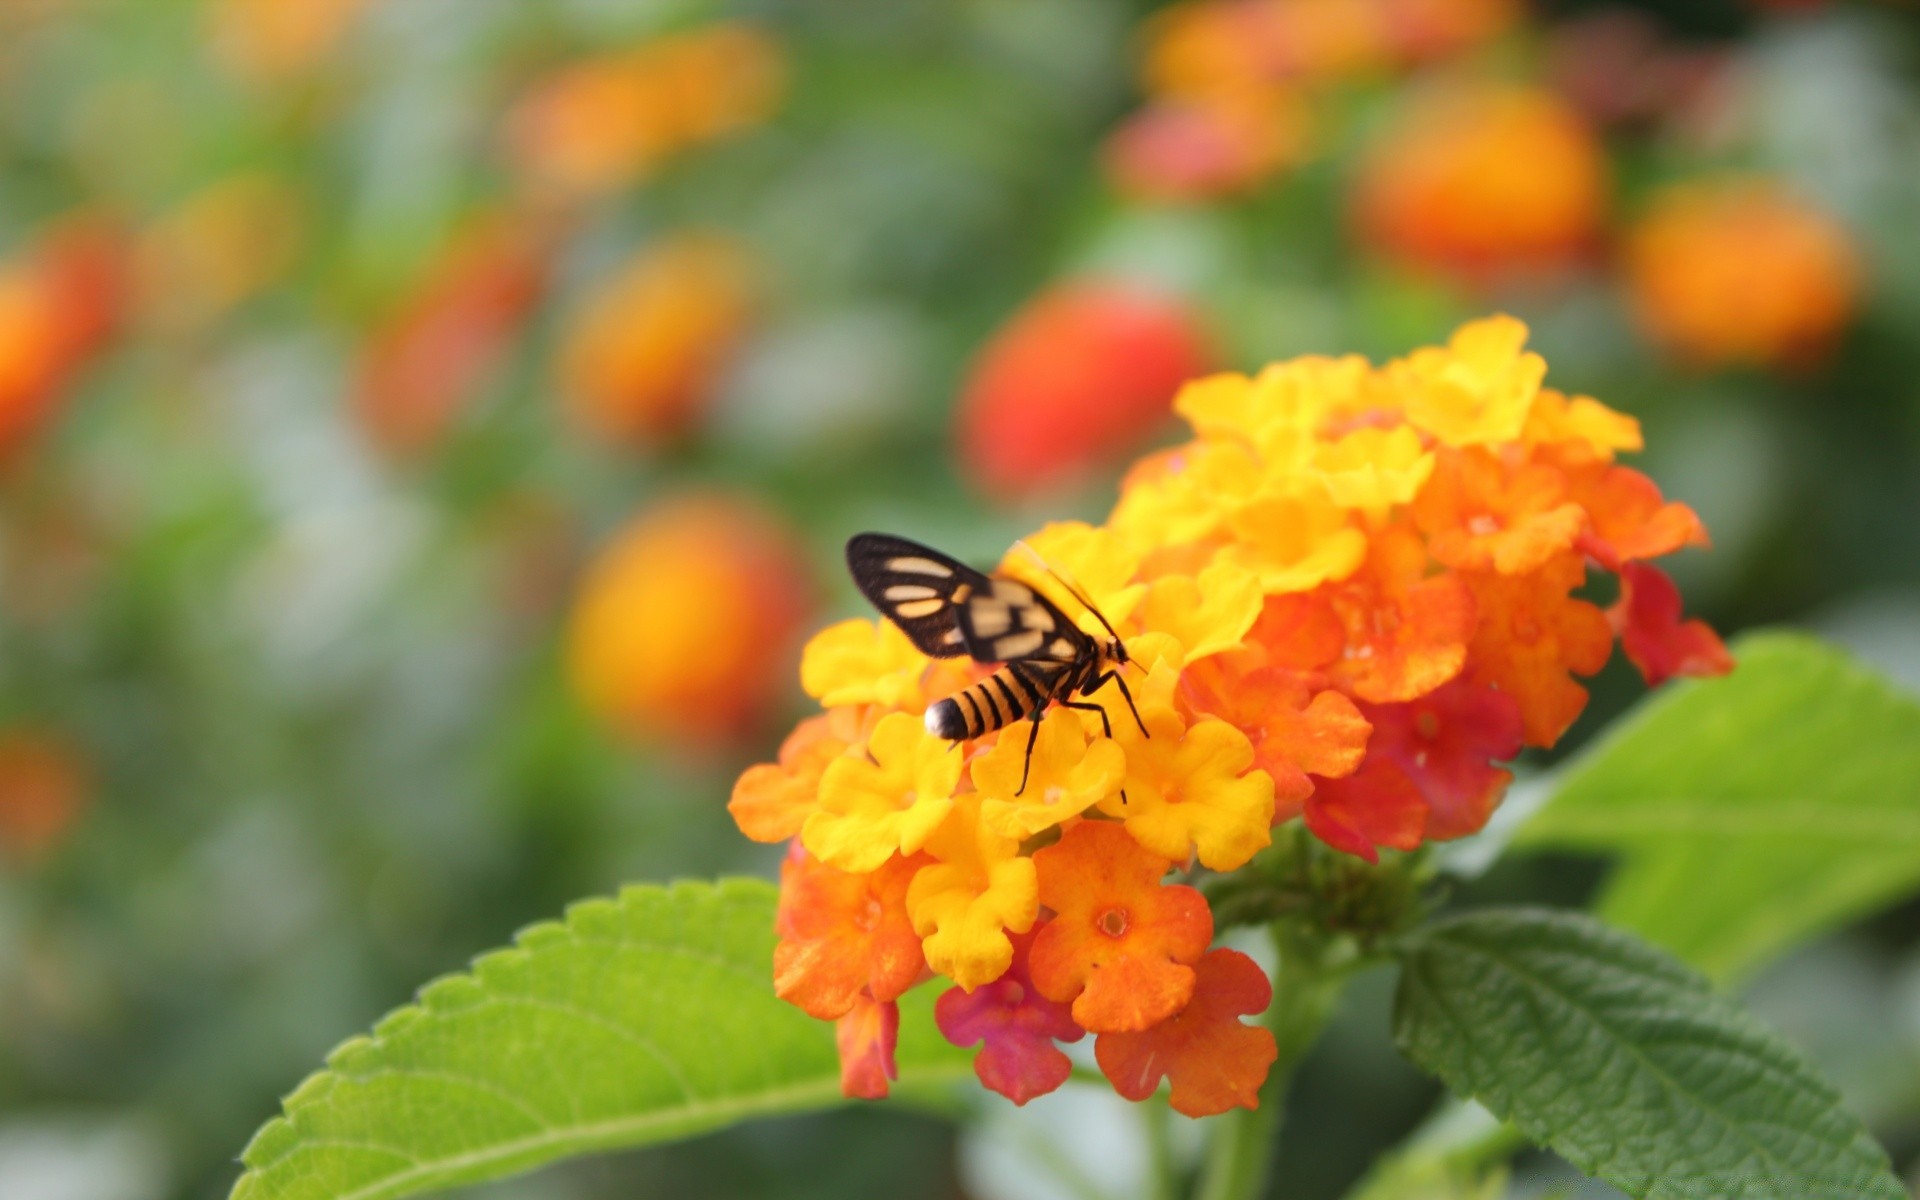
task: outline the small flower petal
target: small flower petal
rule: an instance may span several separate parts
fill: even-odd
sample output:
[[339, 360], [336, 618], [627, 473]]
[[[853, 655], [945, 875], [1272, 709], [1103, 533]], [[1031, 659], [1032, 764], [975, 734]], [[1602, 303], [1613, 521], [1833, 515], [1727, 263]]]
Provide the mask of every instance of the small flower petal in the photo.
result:
[[1124, 792], [1102, 805], [1107, 814], [1122, 818], [1127, 832], [1145, 849], [1175, 862], [1196, 854], [1203, 866], [1220, 871], [1236, 870], [1270, 842], [1274, 808], [1274, 778], [1263, 771], [1250, 771], [1255, 756], [1248, 736], [1225, 721], [1203, 717], [1189, 727], [1173, 709], [1161, 707], [1143, 711], [1150, 737], [1133, 728], [1118, 734], [1125, 749], [1127, 771]]
[[829, 764], [822, 775], [819, 807], [803, 824], [801, 838], [807, 850], [838, 869], [854, 872], [873, 871], [896, 852], [911, 854], [919, 849], [948, 815], [962, 766], [961, 757], [949, 743], [930, 736], [919, 717], [896, 712], [880, 720], [866, 746], [867, 754], [845, 754]]
[[1272, 986], [1253, 959], [1237, 951], [1223, 948], [1208, 952], [1195, 967], [1197, 979], [1191, 1001], [1177, 1014], [1140, 1032], [1101, 1032], [1095, 1046], [1096, 1062], [1120, 1095], [1136, 1102], [1151, 1097], [1163, 1077], [1171, 1081], [1170, 1104], [1176, 1111], [1190, 1117], [1212, 1116], [1236, 1107], [1258, 1109], [1258, 1092], [1278, 1055], [1276, 1039], [1270, 1030], [1237, 1019], [1265, 1012], [1272, 1000]]
[[935, 1004], [935, 1019], [943, 1035], [956, 1046], [983, 1045], [975, 1060], [975, 1072], [984, 1085], [1018, 1105], [1058, 1089], [1071, 1075], [1071, 1061], [1054, 1043], [1079, 1041], [1086, 1033], [1073, 1020], [1067, 1005], [1049, 1000], [1034, 987], [1027, 959], [1036, 930], [1013, 936], [1014, 958], [1004, 976], [970, 993], [958, 986], [944, 993]]
[[1193, 993], [1192, 963], [1198, 961], [1212, 937], [1213, 921], [1203, 896], [1192, 888], [1158, 883], [1171, 864], [1141, 847], [1120, 825], [1087, 820], [1067, 831], [1060, 841], [1035, 853], [1041, 902], [1056, 914], [1035, 939], [1031, 954], [1032, 979], [1043, 995], [1058, 1002], [1071, 1002], [1074, 1019], [1089, 1031], [1139, 1030], [1159, 1022], [1185, 1005]]
[[949, 816], [926, 842], [926, 853], [936, 861], [916, 874], [906, 894], [906, 906], [931, 968], [970, 991], [1002, 976], [1012, 959], [1013, 947], [1007, 931], [1018, 933], [1030, 929], [1038, 913], [1035, 861], [1020, 855], [1017, 840], [995, 834], [981, 823], [979, 794], [968, 793], [956, 798]]
[[1624, 651], [1651, 687], [1677, 676], [1701, 678], [1724, 675], [1736, 664], [1719, 636], [1703, 620], [1684, 620], [1681, 597], [1671, 578], [1657, 568], [1643, 563], [1626, 563], [1620, 571], [1621, 598], [1607, 613], [1611, 625], [1619, 633]]
[[910, 880], [929, 860], [923, 856], [892, 859], [867, 876], [842, 872], [813, 859], [796, 845], [781, 869], [781, 897], [775, 925], [780, 936], [774, 955], [775, 993], [819, 1019], [835, 1019], [852, 1010], [861, 992], [884, 1001], [895, 1000], [917, 981], [925, 965], [920, 941], [907, 914], [906, 897]]
[[897, 1002], [880, 1002], [862, 994], [857, 1000], [854, 1008], [838, 1020], [836, 1027], [836, 1043], [841, 1062], [841, 1091], [846, 1098], [875, 1100], [887, 1098], [891, 1084], [898, 1076], [895, 1054], [898, 1039], [899, 1015]]
[[[1077, 713], [1054, 708], [1045, 713], [1036, 734], [1030, 722], [1020, 722], [1004, 731], [991, 749], [973, 760], [971, 771], [975, 787], [982, 796], [981, 817], [990, 831], [1020, 841], [1075, 817], [1116, 793], [1126, 770], [1126, 758], [1119, 745], [1101, 736], [1090, 739]], [[1028, 737], [1034, 735], [1030, 772], [1026, 769]]]

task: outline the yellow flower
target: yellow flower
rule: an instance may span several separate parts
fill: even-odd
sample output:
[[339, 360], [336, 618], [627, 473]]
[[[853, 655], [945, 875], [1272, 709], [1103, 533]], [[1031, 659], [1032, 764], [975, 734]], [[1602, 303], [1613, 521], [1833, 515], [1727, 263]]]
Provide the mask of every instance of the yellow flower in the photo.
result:
[[989, 831], [981, 819], [982, 800], [976, 792], [957, 797], [948, 816], [925, 844], [936, 864], [919, 869], [907, 891], [906, 905], [916, 933], [924, 938], [923, 950], [929, 966], [969, 991], [1000, 978], [1012, 962], [1013, 948], [1007, 932], [1026, 933], [1038, 915], [1037, 876], [1032, 858], [1020, 855], [1018, 841]]
[[1222, 561], [1208, 566], [1197, 577], [1180, 575], [1165, 576], [1151, 584], [1139, 613], [1147, 630], [1166, 634], [1177, 640], [1183, 649], [1181, 665], [1237, 647], [1259, 616], [1265, 598], [1259, 576], [1242, 566]]
[[1118, 745], [1102, 736], [1091, 739], [1072, 710], [1051, 709], [1042, 720], [1034, 744], [1025, 790], [1017, 795], [1027, 760], [1026, 746], [1032, 729], [1024, 722], [1005, 729], [994, 746], [972, 762], [971, 774], [980, 795], [983, 824], [996, 835], [1020, 841], [1066, 821], [1117, 792], [1126, 768], [1125, 755]]
[[1241, 508], [1228, 522], [1238, 541], [1221, 549], [1218, 560], [1252, 571], [1259, 579], [1263, 591], [1269, 594], [1308, 591], [1324, 582], [1341, 580], [1355, 572], [1365, 557], [1368, 539], [1325, 495], [1303, 494], [1265, 499]]
[[1387, 368], [1397, 385], [1406, 390], [1406, 415], [1413, 424], [1447, 444], [1458, 446], [1511, 441], [1520, 436], [1547, 369], [1541, 356], [1524, 350], [1528, 327], [1512, 317], [1496, 316], [1462, 325], [1445, 348], [1424, 347]]
[[1266, 470], [1251, 447], [1232, 441], [1198, 441], [1171, 451], [1156, 461], [1152, 472], [1128, 481], [1107, 525], [1136, 544], [1154, 546], [1177, 545], [1202, 539], [1218, 528], [1228, 510], [1257, 496], [1265, 481]]
[[814, 636], [802, 651], [801, 678], [803, 689], [827, 708], [874, 702], [887, 707], [917, 710], [925, 706], [920, 679], [930, 660], [916, 649], [903, 633], [889, 622], [852, 619], [830, 626]]
[[1425, 449], [1414, 430], [1404, 425], [1388, 429], [1364, 427], [1334, 442], [1322, 443], [1313, 454], [1312, 467], [1333, 501], [1342, 508], [1357, 510], [1374, 520], [1383, 519], [1392, 505], [1409, 503], [1432, 473], [1435, 461], [1433, 453]]
[[910, 855], [921, 848], [953, 808], [953, 794], [960, 777], [962, 758], [953, 745], [928, 735], [920, 718], [897, 712], [882, 719], [867, 742], [867, 758], [854, 753], [834, 760], [822, 774], [818, 810], [806, 817], [800, 838], [807, 851], [839, 870], [856, 873], [875, 870], [897, 851]]
[[1555, 389], [1542, 388], [1529, 415], [1523, 437], [1529, 446], [1583, 441], [1598, 457], [1611, 461], [1619, 451], [1637, 452], [1643, 449], [1643, 439], [1639, 422], [1631, 416], [1617, 412], [1596, 400], [1585, 396], [1568, 397]]
[[1083, 591], [1116, 627], [1130, 615], [1145, 588], [1133, 582], [1141, 557], [1125, 539], [1111, 531], [1081, 522], [1054, 522], [1024, 540], [1033, 555], [1015, 546], [1002, 562], [1003, 572], [1037, 585], [1045, 594], [1062, 604], [1067, 614], [1092, 632], [1105, 634], [1093, 619], [1081, 620], [1078, 603], [1034, 561], [1033, 554]]
[[1239, 868], [1269, 843], [1274, 807], [1274, 779], [1264, 771], [1252, 770], [1254, 750], [1246, 734], [1224, 721], [1206, 717], [1187, 728], [1172, 708], [1156, 706], [1142, 711], [1152, 737], [1142, 739], [1137, 730], [1119, 734], [1126, 756], [1125, 801], [1116, 796], [1101, 806], [1104, 812], [1122, 819], [1134, 840], [1154, 854], [1178, 862], [1195, 854], [1207, 868], [1224, 872]]

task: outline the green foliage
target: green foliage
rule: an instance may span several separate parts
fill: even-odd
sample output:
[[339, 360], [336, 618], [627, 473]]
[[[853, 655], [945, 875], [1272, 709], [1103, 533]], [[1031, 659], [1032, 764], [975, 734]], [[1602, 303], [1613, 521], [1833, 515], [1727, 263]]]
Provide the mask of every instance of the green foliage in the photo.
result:
[[[471, 973], [443, 978], [423, 989], [418, 1003], [385, 1017], [370, 1037], [347, 1042], [286, 1100], [285, 1114], [262, 1129], [242, 1156], [247, 1169], [232, 1200], [379, 1200], [492, 1179], [567, 1156], [678, 1139], [755, 1117], [825, 1108], [841, 1102], [833, 1029], [775, 998], [770, 985], [775, 889], [761, 881], [729, 880], [718, 885], [632, 886], [617, 898], [574, 905], [563, 922], [538, 925], [521, 934], [515, 947], [479, 958]], [[969, 1056], [943, 1042], [926, 1012], [904, 1012], [898, 1058], [904, 1087], [958, 1078], [969, 1071]], [[914, 994], [924, 1009], [931, 991]]]
[[1602, 916], [1665, 947], [1721, 980], [1737, 977], [1801, 941], [1920, 888], [1920, 704], [1847, 656], [1808, 637], [1775, 633], [1748, 638], [1736, 645], [1740, 667], [1724, 679], [1680, 684], [1653, 700], [1569, 768], [1552, 803], [1521, 832], [1520, 844], [1612, 851], [1622, 856], [1598, 908]]
[[1396, 1003], [1395, 1038], [1409, 1058], [1585, 1171], [1642, 1200], [1907, 1200], [1883, 1153], [1823, 1079], [1784, 1041], [1711, 989], [1707, 980], [1660, 952], [1585, 915], [1534, 909], [1492, 910], [1436, 923], [1409, 942]]

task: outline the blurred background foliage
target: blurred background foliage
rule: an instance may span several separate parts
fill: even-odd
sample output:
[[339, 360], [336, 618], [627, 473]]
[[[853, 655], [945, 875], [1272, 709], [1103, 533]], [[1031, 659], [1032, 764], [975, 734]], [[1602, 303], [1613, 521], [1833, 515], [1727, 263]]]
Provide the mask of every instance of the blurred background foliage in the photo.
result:
[[[1527, 318], [1561, 388], [1595, 394], [1648, 424], [1647, 470], [1706, 517], [1718, 546], [1678, 565], [1689, 598], [1724, 631], [1788, 620], [1828, 633], [1920, 687], [1920, 14], [1902, 3], [1734, 0], [1192, 0], [0, 0], [0, 1194], [12, 1200], [163, 1200], [224, 1194], [245, 1137], [331, 1045], [521, 925], [626, 881], [772, 870], [723, 812], [732, 776], [771, 751], [797, 705], [794, 650], [804, 629], [855, 608], [837, 548], [856, 529], [898, 529], [987, 562], [1043, 519], [1101, 513], [1125, 459], [1162, 437], [1179, 380], [1304, 352], [1396, 354], [1495, 308]], [[1073, 1093], [1020, 1114], [983, 1100], [971, 1126], [875, 1108], [768, 1125], [484, 1189], [493, 1200], [623, 1197], [1130, 1196], [1137, 1113]], [[1814, 1053], [1910, 1173], [1920, 1158], [1920, 907], [1909, 906], [1779, 964], [1753, 986], [1756, 1007]], [[1286, 1133], [1279, 1195], [1335, 1197], [1433, 1098], [1385, 1040], [1385, 981], [1374, 981], [1305, 1068]], [[1596, 867], [1528, 858], [1456, 887], [1456, 896], [1579, 901]], [[1573, 740], [1593, 732], [1638, 690], [1610, 670]], [[1552, 1162], [1524, 1159], [1514, 1195], [1568, 1185]]]

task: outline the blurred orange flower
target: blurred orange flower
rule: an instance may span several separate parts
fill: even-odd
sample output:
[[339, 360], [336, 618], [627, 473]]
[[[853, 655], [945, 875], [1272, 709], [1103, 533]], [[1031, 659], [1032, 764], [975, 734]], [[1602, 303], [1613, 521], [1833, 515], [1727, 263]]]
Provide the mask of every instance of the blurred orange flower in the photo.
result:
[[1086, 279], [1053, 287], [1028, 303], [994, 334], [977, 356], [964, 386], [957, 414], [959, 451], [965, 471], [993, 496], [1010, 499], [1049, 489], [1106, 465], [1130, 451], [1170, 419], [1172, 397], [1182, 383], [1206, 369], [1211, 357], [1196, 316], [1182, 301], [1134, 284]]
[[232, 175], [199, 191], [145, 230], [135, 251], [135, 281], [140, 312], [149, 321], [171, 330], [193, 330], [207, 327], [259, 291], [280, 279], [294, 262], [302, 240], [304, 219], [302, 194], [290, 181], [272, 174], [253, 172]]
[[589, 709], [634, 736], [712, 744], [748, 732], [782, 693], [782, 673], [769, 668], [789, 656], [808, 609], [809, 586], [792, 533], [756, 504], [738, 497], [699, 495], [670, 500], [639, 516], [603, 551], [584, 581], [567, 631], [567, 659], [573, 685]]
[[31, 861], [44, 857], [59, 845], [88, 800], [88, 772], [76, 749], [61, 736], [43, 730], [15, 728], [0, 734], [0, 853], [14, 861]]
[[373, 334], [363, 352], [353, 402], [363, 426], [380, 447], [399, 456], [420, 453], [438, 442], [495, 367], [546, 287], [546, 237], [505, 216], [493, 215], [476, 221], [440, 251], [386, 321]]
[[1413, 93], [1408, 105], [1364, 154], [1352, 198], [1352, 215], [1359, 236], [1371, 247], [1397, 261], [1475, 282], [1518, 274], [1551, 274], [1580, 261], [1596, 247], [1608, 206], [1610, 173], [1604, 149], [1583, 117], [1553, 93], [1533, 87], [1477, 82], [1453, 82]]
[[270, 81], [297, 77], [315, 69], [328, 58], [372, 0], [211, 0], [208, 13], [211, 38], [216, 55], [237, 74], [251, 79]]
[[506, 152], [515, 169], [532, 184], [568, 197], [592, 197], [636, 182], [676, 154], [761, 123], [775, 111], [784, 95], [787, 66], [782, 48], [765, 33], [747, 24], [725, 23], [653, 40], [630, 50], [573, 63], [536, 84], [513, 108], [506, 121]]
[[1779, 182], [1760, 178], [1728, 178], [1677, 185], [1659, 194], [1626, 236], [1625, 268], [1631, 301], [1643, 330], [1679, 359], [1697, 365], [1795, 366], [1817, 361], [1829, 351], [1857, 308], [1862, 287], [1862, 264], [1853, 239], [1838, 221]]
[[124, 248], [121, 238], [96, 218], [76, 217], [55, 223], [11, 263], [0, 263], [0, 458], [14, 453], [46, 422], [78, 371], [101, 349], [119, 320], [125, 292]]
[[657, 444], [687, 433], [705, 411], [749, 321], [752, 309], [751, 262], [743, 246], [719, 235], [688, 233], [673, 236], [641, 253], [591, 296], [573, 320], [560, 355], [561, 386], [580, 425], [598, 438], [634, 446]]

